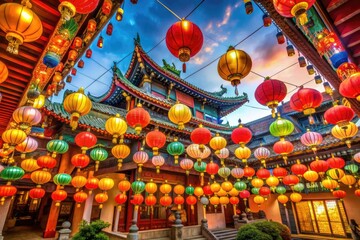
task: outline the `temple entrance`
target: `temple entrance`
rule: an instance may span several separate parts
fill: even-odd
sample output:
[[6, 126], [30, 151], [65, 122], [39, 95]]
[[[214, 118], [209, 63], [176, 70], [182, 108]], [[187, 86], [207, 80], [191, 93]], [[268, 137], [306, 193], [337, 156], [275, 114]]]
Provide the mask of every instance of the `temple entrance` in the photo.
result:
[[308, 201], [302, 201], [295, 204], [296, 213], [299, 227], [300, 233], [307, 234], [316, 234], [335, 237], [342, 237], [351, 236], [351, 231], [348, 224], [348, 220], [346, 214], [343, 202], [336, 200], [310, 200]]

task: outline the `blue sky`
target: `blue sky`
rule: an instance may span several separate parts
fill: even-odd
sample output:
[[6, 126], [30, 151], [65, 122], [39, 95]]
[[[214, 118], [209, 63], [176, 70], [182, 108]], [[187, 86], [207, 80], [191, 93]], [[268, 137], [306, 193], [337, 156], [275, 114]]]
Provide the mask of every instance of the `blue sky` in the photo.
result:
[[[178, 20], [155, 0], [139, 0], [137, 5], [133, 5], [127, 0], [125, 4], [123, 21], [118, 22], [114, 19], [110, 20], [114, 26], [113, 36], [107, 36], [104, 29], [102, 35], [104, 39], [104, 47], [100, 49], [96, 47], [97, 38], [91, 46], [93, 53], [92, 59], [83, 58], [85, 65], [84, 69], [79, 69], [71, 84], [66, 84], [65, 89], [75, 90], [80, 87], [85, 87], [86, 91], [96, 96], [101, 95], [107, 91], [112, 77], [111, 71], [106, 71], [112, 66], [113, 62], [121, 60], [134, 50], [133, 39], [139, 32], [142, 46], [147, 51], [151, 49], [165, 37], [168, 28]], [[229, 83], [221, 79], [217, 72], [217, 61], [195, 74], [190, 75], [226, 52], [228, 46], [238, 43], [262, 25], [262, 17], [263, 13], [254, 3], [254, 12], [250, 15], [246, 15], [243, 0], [220, 1], [216, 0], [207, 0], [187, 19], [198, 25], [204, 34], [204, 44], [202, 50], [187, 63], [187, 73], [182, 73], [181, 77], [193, 84], [207, 91], [219, 91], [221, 83], [228, 88], [227, 97], [234, 96], [234, 89]], [[277, 28], [273, 25], [264, 27], [236, 47], [245, 51], [251, 56], [253, 63], [252, 70], [264, 76], [269, 76], [290, 65], [297, 62], [297, 55], [288, 58], [286, 51], [286, 44], [278, 45], [276, 39]], [[232, 125], [236, 125], [239, 118], [245, 123], [270, 114], [270, 110], [256, 102], [254, 98], [254, 90], [264, 80], [251, 72], [238, 87], [240, 93], [247, 92], [250, 102], [241, 108], [224, 118], [224, 122], [228, 122]], [[278, 74], [273, 78], [300, 85], [314, 78], [308, 75], [305, 68], [300, 68], [297, 63], [296, 65]], [[147, 54], [162, 66], [162, 58], [170, 63], [174, 62], [180, 70], [182, 63], [167, 50], [165, 40]], [[187, 0], [177, 1], [169, 0], [161, 1], [181, 17], [185, 17], [201, 0]], [[127, 70], [131, 55], [118, 64], [119, 68], [124, 72]], [[323, 84], [317, 85], [313, 81], [304, 87], [313, 87], [323, 92]], [[287, 84], [289, 94], [285, 100], [288, 100], [293, 92], [294, 87]], [[58, 97], [54, 97], [53, 101], [62, 101], [62, 91]]]

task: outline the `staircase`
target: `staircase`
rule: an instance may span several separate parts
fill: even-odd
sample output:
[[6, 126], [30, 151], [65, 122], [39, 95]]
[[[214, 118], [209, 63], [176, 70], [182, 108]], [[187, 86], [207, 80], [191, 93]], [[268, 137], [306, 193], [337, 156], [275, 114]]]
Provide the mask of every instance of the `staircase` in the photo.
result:
[[230, 228], [225, 228], [227, 229], [221, 229], [211, 230], [212, 234], [215, 235], [218, 240], [235, 240], [237, 235], [238, 230]]
[[204, 236], [200, 235], [195, 235], [197, 236], [193, 236], [186, 238], [183, 239], [185, 240], [206, 240], [206, 238]]

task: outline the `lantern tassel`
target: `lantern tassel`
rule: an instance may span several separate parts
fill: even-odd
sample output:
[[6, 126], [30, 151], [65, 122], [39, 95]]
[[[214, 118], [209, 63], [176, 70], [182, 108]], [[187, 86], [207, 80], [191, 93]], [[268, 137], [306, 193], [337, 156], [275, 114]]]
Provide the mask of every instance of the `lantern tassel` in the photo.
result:
[[118, 212], [120, 213], [122, 209], [122, 206], [120, 204], [117, 208]]
[[284, 155], [283, 158], [285, 164], [287, 164], [287, 159], [288, 159], [286, 155]]
[[26, 155], [25, 153], [21, 153], [21, 159], [25, 159]]
[[99, 165], [99, 161], [96, 161], [95, 166], [95, 171], [98, 171]]
[[296, 17], [298, 21], [300, 24], [301, 25], [303, 25], [307, 23], [308, 21], [307, 15], [306, 12], [304, 12], [298, 15], [296, 13]]
[[80, 117], [80, 114], [77, 112], [75, 112], [71, 114], [70, 121], [70, 127], [71, 125], [73, 132], [76, 129], [78, 125], [78, 121]]
[[174, 157], [174, 164], [178, 164], [178, 161], [179, 157], [180, 156], [176, 155]]
[[201, 173], [200, 176], [200, 185], [203, 186], [204, 184], [204, 173]]
[[271, 108], [272, 118], [275, 118], [276, 117], [276, 113], [274, 108]]
[[186, 63], [183, 63], [182, 67], [183, 73], [186, 73]]
[[235, 89], [235, 95], [238, 96], [239, 94], [238, 89], [236, 84]]
[[118, 165], [118, 169], [119, 171], [122, 167], [122, 164], [123, 160], [122, 159], [118, 159], [118, 163], [117, 167]]
[[233, 208], [234, 216], [238, 215], [236, 213], [236, 204], [233, 204]]
[[193, 216], [194, 213], [194, 205], [191, 205], [191, 210]]
[[346, 140], [345, 142], [348, 148], [351, 148], [351, 140]]
[[159, 174], [160, 172], [160, 167], [158, 165], [156, 168], [156, 173]]

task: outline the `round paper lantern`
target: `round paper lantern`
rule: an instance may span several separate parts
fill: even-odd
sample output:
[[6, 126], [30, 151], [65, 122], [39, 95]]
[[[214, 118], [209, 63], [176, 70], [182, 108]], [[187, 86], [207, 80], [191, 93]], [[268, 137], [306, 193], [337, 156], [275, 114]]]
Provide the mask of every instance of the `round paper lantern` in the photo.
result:
[[255, 188], [259, 188], [263, 186], [264, 185], [264, 181], [263, 180], [258, 178], [254, 178], [253, 180], [252, 178], [251, 185]]
[[90, 177], [92, 178], [88, 178], [86, 183], [85, 185], [85, 189], [86, 187], [89, 191], [89, 194], [91, 194], [94, 189], [98, 188], [99, 180], [95, 177]]
[[48, 142], [46, 146], [47, 150], [53, 154], [51, 155], [54, 159], [56, 157], [58, 153], [61, 154], [63, 154], [68, 151], [69, 147], [68, 143], [61, 139], [56, 139]]
[[81, 132], [76, 135], [75, 137], [75, 141], [76, 145], [80, 147], [82, 151], [83, 154], [85, 154], [88, 149], [93, 147], [96, 143], [97, 141], [97, 137], [89, 131], [84, 131], [86, 132]]
[[9, 182], [11, 181], [15, 181], [20, 179], [25, 175], [25, 171], [21, 168], [16, 166], [8, 166], [3, 169], [0, 174], [0, 178], [4, 180]]
[[334, 103], [334, 106], [326, 111], [324, 114], [324, 119], [325, 119], [327, 123], [337, 125], [346, 129], [346, 128], [350, 121], [354, 118], [355, 114], [355, 113], [352, 109], [352, 108], [342, 105], [338, 105], [337, 103]]
[[287, 163], [287, 155], [291, 153], [294, 149], [294, 147], [292, 143], [288, 141], [284, 140], [279, 140], [281, 141], [276, 142], [273, 147], [274, 152], [281, 155], [283, 158], [286, 165]]
[[104, 190], [102, 191], [107, 191], [113, 188], [114, 184], [114, 180], [111, 178], [106, 177], [101, 179], [100, 180], [98, 184], [99, 189]]
[[221, 162], [221, 165], [224, 165], [224, 160], [229, 157], [230, 153], [228, 149], [227, 148], [223, 148], [223, 150], [222, 148], [218, 154], [214, 154], [220, 159]]
[[293, 191], [302, 192], [304, 190], [305, 186], [303, 183], [298, 183], [296, 184], [295, 184], [293, 188], [295, 190]]
[[247, 187], [246, 183], [242, 181], [239, 180], [235, 182], [234, 186], [236, 190], [241, 191], [245, 190]]
[[6, 184], [8, 185], [4, 185], [0, 186], [0, 205], [4, 205], [6, 197], [11, 197], [15, 195], [17, 191], [17, 188], [14, 186], [10, 185]]
[[246, 166], [243, 170], [244, 170], [244, 177], [248, 177], [246, 178], [251, 179], [255, 174], [255, 170], [251, 167]]
[[15, 150], [21, 153], [21, 158], [24, 159], [26, 155], [24, 154], [29, 153], [30, 153], [34, 151], [38, 148], [38, 142], [33, 138], [28, 136], [23, 142], [16, 146]]
[[143, 192], [145, 189], [146, 184], [143, 182], [139, 180], [137, 180], [133, 182], [132, 181], [131, 188], [135, 194], [139, 194]]
[[76, 206], [79, 207], [81, 206], [81, 203], [85, 202], [88, 196], [87, 193], [86, 193], [82, 191], [80, 192], [78, 192], [74, 194], [73, 198], [74, 200], [77, 204]]
[[238, 128], [235, 128], [232, 132], [231, 137], [232, 141], [236, 144], [240, 144], [242, 146], [246, 144], [250, 141], [252, 137], [252, 133], [249, 128], [243, 127], [243, 126], [241, 123]]
[[215, 151], [215, 154], [219, 154], [221, 149], [225, 148], [227, 144], [227, 142], [225, 138], [220, 136], [219, 133], [216, 133], [215, 137], [212, 138], [209, 143], [210, 147]]
[[360, 152], [358, 153], [356, 153], [353, 158], [356, 162], [360, 163]]
[[203, 145], [205, 145], [209, 143], [212, 137], [211, 133], [206, 127], [205, 129], [201, 123], [199, 126], [199, 127], [193, 130], [190, 135], [190, 138], [192, 142], [199, 145], [199, 149], [202, 150], [206, 147]]
[[244, 175], [244, 170], [241, 168], [236, 166], [231, 170], [231, 174], [234, 178], [239, 179], [243, 177]]
[[360, 86], [359, 88], [360, 80], [360, 72], [358, 72], [353, 74], [345, 80], [340, 84], [339, 91], [341, 95], [347, 98], [356, 98], [358, 102], [359, 100], [360, 102]]
[[270, 171], [264, 168], [260, 168], [256, 173], [256, 176], [261, 179], [266, 179], [270, 177]]
[[305, 172], [307, 171], [307, 169], [306, 165], [300, 163], [300, 160], [297, 160], [297, 163], [292, 165], [291, 168], [291, 172], [299, 177], [302, 177]]
[[317, 157], [316, 160], [310, 163], [310, 166], [311, 170], [315, 171], [320, 174], [320, 176], [324, 175], [325, 172], [329, 169], [329, 165], [327, 161], [321, 160], [320, 161]]
[[165, 145], [166, 141], [166, 137], [164, 133], [160, 132], [158, 128], [156, 128], [156, 129], [152, 131], [147, 133], [146, 136], [145, 140], [147, 145], [151, 148], [152, 148], [154, 156], [159, 154], [159, 149], [163, 147]]
[[203, 150], [202, 150], [198, 147], [201, 145], [195, 144], [190, 144], [186, 149], [186, 153], [191, 157], [197, 160], [199, 166], [201, 161], [201, 160], [207, 158], [211, 154], [211, 150], [206, 146], [205, 145]]
[[58, 207], [59, 207], [61, 202], [65, 200], [67, 197], [67, 192], [63, 190], [57, 190], [53, 192], [52, 191], [51, 197], [55, 203], [55, 206]]
[[191, 206], [192, 214], [194, 210], [194, 206], [197, 202], [197, 201], [196, 197], [195, 197], [191, 195], [187, 197], [186, 198], [186, 203]]
[[328, 178], [324, 180], [321, 183], [323, 186], [324, 187], [330, 190], [330, 191], [334, 191], [332, 190], [338, 187], [338, 182], [334, 180]]
[[254, 202], [255, 203], [259, 206], [264, 203], [265, 200], [264, 197], [258, 195], [256, 196], [255, 196], [253, 200]]
[[352, 175], [347, 175], [349, 174], [345, 175], [339, 180], [342, 182], [342, 183], [349, 186], [349, 188], [352, 188], [352, 184], [353, 186], [356, 182], [356, 180], [354, 176]]
[[287, 191], [286, 188], [284, 186], [277, 186], [276, 189], [276, 193], [281, 194], [287, 193], [285, 192]]
[[42, 185], [50, 181], [52, 176], [50, 172], [42, 170], [38, 170], [33, 172], [32, 172], [30, 176], [31, 180], [38, 186], [36, 187], [40, 187], [40, 185]]
[[182, 19], [182, 20], [175, 23], [168, 29], [166, 36], [166, 43], [167, 47], [171, 53], [176, 57], [178, 57], [181, 62], [184, 62], [183, 67], [183, 72], [186, 72], [186, 67], [185, 62], [189, 61], [191, 57], [195, 56], [201, 49], [203, 44], [203, 36], [201, 31], [199, 27], [195, 24], [187, 20]]
[[260, 195], [266, 198], [266, 197], [270, 195], [271, 191], [268, 187], [263, 186], [263, 187], [260, 188], [259, 193]]
[[120, 114], [115, 114], [117, 115], [113, 116], [106, 120], [105, 124], [105, 128], [106, 130], [113, 138], [112, 142], [115, 144], [117, 143], [117, 139], [121, 136], [126, 133], [127, 128], [127, 124], [121, 117], [120, 119]]
[[200, 185], [203, 186], [204, 182], [204, 172], [205, 174], [207, 164], [204, 162], [198, 162], [198, 163], [194, 165], [195, 172], [196, 171], [200, 173]]
[[80, 175], [78, 176], [74, 176], [71, 181], [72, 186], [77, 189], [75, 190], [78, 191], [79, 191], [79, 189], [85, 186], [87, 182], [87, 181], [86, 177]]
[[226, 192], [223, 188], [219, 188], [221, 189], [215, 194], [220, 197], [225, 196], [227, 196], [227, 190]]
[[56, 159], [55, 159], [48, 155], [43, 155], [45, 156], [41, 156], [37, 159], [37, 163], [41, 168], [50, 169], [51, 169], [55, 167], [57, 163]]
[[126, 117], [126, 121], [128, 124], [130, 126], [135, 129], [136, 134], [140, 134], [141, 130], [147, 126], [150, 122], [150, 114], [144, 109], [143, 109], [141, 104], [137, 104], [137, 107], [132, 109], [127, 113]]
[[307, 181], [311, 182], [315, 182], [318, 178], [319, 176], [317, 172], [312, 170], [310, 170], [306, 171], [303, 175], [303, 176]]
[[226, 181], [221, 184], [221, 188], [226, 192], [229, 192], [233, 187], [232, 183], [228, 181]]
[[177, 184], [179, 185], [174, 186], [174, 189], [173, 190], [175, 194], [180, 195], [184, 194], [185, 190], [185, 187], [183, 185]]
[[250, 73], [252, 66], [252, 61], [249, 55], [245, 52], [241, 50], [238, 50], [233, 47], [229, 47], [228, 51], [220, 57], [217, 68], [220, 76], [222, 78], [226, 81], [230, 81], [231, 85], [236, 87], [235, 94], [238, 95], [237, 85], [239, 85], [242, 79], [246, 77]]
[[168, 117], [170, 121], [178, 125], [178, 128], [181, 130], [185, 128], [185, 126], [184, 125], [190, 121], [192, 117], [191, 111], [189, 107], [181, 103], [178, 102], [170, 108], [168, 112]]
[[349, 148], [351, 147], [351, 138], [355, 136], [357, 134], [358, 130], [358, 128], [354, 123], [350, 122], [349, 123], [347, 126], [347, 128], [342, 128], [337, 125], [332, 128], [331, 133], [334, 137], [342, 141], [344, 141]]
[[278, 202], [284, 205], [285, 207], [286, 205], [286, 204], [289, 200], [289, 198], [285, 195], [282, 194], [277, 197]]
[[201, 188], [203, 187], [198, 187], [200, 186], [196, 187], [195, 187], [194, 191], [194, 195], [198, 197], [199, 200], [200, 198], [204, 193], [203, 189]]
[[5, 82], [3, 81], [7, 80], [9, 72], [8, 73], [8, 69], [5, 63], [1, 61], [0, 62], [0, 83]]
[[90, 154], [91, 160], [92, 158], [95, 162], [95, 171], [97, 171], [99, 167], [99, 163], [102, 161], [106, 160], [108, 157], [108, 153], [105, 149], [100, 147], [96, 147], [91, 150]]
[[161, 205], [165, 207], [169, 207], [172, 203], [172, 198], [170, 196], [166, 195], [161, 197], [159, 202], [160, 202]]
[[284, 17], [289, 18], [291, 18], [296, 17], [297, 21], [298, 22], [302, 25], [306, 24], [308, 21], [306, 13], [306, 11], [310, 9], [315, 2], [315, 0], [298, 0], [294, 1], [286, 0], [273, 0], [274, 7], [277, 12]]
[[241, 199], [242, 198], [244, 201], [246, 206], [246, 202], [247, 200], [250, 196], [250, 192], [247, 190], [242, 190], [244, 191], [240, 191], [239, 195]]
[[265, 162], [267, 158], [271, 155], [270, 151], [266, 148], [264, 147], [261, 147], [257, 148], [254, 152], [255, 159], [256, 157], [261, 163], [265, 168], [266, 166], [266, 162]]
[[32, 158], [28, 158], [30, 159], [26, 159], [21, 162], [21, 168], [25, 170], [27, 172], [32, 172], [40, 168], [41, 167], [37, 164], [37, 160], [36, 160]]
[[131, 203], [136, 206], [134, 207], [137, 208], [138, 208], [139, 204], [140, 206], [144, 200], [144, 196], [143, 198], [142, 194], [137, 194], [133, 195], [133, 196], [130, 202]]
[[239, 195], [239, 191], [235, 188], [233, 187], [229, 192], [228, 190], [228, 195], [234, 197], [234, 196], [238, 196]]
[[148, 195], [145, 199], [145, 204], [148, 206], [152, 207], [156, 204], [157, 200], [155, 196], [153, 195]]
[[221, 187], [222, 186], [218, 183], [214, 181], [210, 186], [211, 191], [214, 193], [216, 193], [220, 191]]
[[210, 196], [213, 195], [213, 191], [212, 193], [210, 182], [208, 182], [208, 184], [204, 186], [203, 187], [204, 195]]
[[221, 196], [219, 200], [219, 203], [225, 207], [226, 207], [227, 204], [229, 204], [229, 198], [226, 196]]
[[295, 175], [288, 175], [283, 178], [283, 182], [285, 185], [294, 186], [294, 185], [299, 183], [299, 178]]
[[[200, 202], [203, 206], [205, 209], [206, 207], [210, 202], [208, 198], [204, 196], [200, 198]], [[204, 211], [204, 214], [206, 214], [206, 211]]]
[[123, 160], [129, 156], [131, 152], [130, 148], [126, 145], [122, 143], [117, 145], [115, 145], [111, 150], [111, 154], [112, 152], [113, 156], [117, 158], [118, 166], [118, 170], [120, 170], [122, 166]]
[[43, 198], [45, 194], [46, 193], [44, 189], [39, 187], [35, 187], [37, 188], [32, 188], [29, 192], [29, 197], [34, 200], [31, 202], [34, 204], [37, 204], [39, 199]]
[[308, 129], [307, 132], [302, 135], [300, 139], [301, 143], [306, 146], [310, 148], [314, 151], [314, 154], [317, 150], [317, 146], [321, 144], [323, 140], [323, 138], [321, 134], [316, 132], [313, 132]]
[[344, 169], [349, 172], [353, 174], [353, 175], [357, 175], [355, 174], [357, 173], [359, 169], [358, 165], [354, 164], [349, 164], [345, 166]]
[[31, 42], [35, 41], [40, 38], [43, 32], [43, 28], [41, 20], [31, 9], [32, 5], [29, 1], [23, 1], [22, 4], [14, 3], [4, 3], [0, 5], [0, 10], [2, 13], [0, 17], [0, 29], [5, 32], [5, 38], [9, 43], [6, 49], [9, 52], [13, 54], [18, 54], [19, 45], [21, 45], [25, 42]]
[[68, 21], [71, 18], [77, 13], [82, 14], [87, 14], [93, 12], [96, 8], [98, 6], [99, 0], [91, 0], [79, 1], [81, 2], [74, 0], [60, 0], [60, 4], [58, 7], [64, 21]]
[[174, 163], [177, 164], [178, 164], [178, 160], [180, 155], [184, 153], [185, 149], [184, 145], [180, 142], [178, 142], [178, 138], [174, 138], [174, 142], [171, 142], [167, 147], [167, 151], [170, 155], [174, 156]]
[[355, 195], [358, 197], [360, 197], [360, 189], [356, 189], [358, 190], [355, 190]]
[[70, 184], [70, 183], [72, 179], [71, 175], [64, 173], [58, 173], [60, 174], [56, 174], [53, 178], [54, 183], [57, 185], [62, 187], [63, 189], [63, 186]]
[[290, 135], [294, 130], [294, 124], [290, 121], [286, 119], [281, 118], [280, 115], [279, 115], [277, 119], [273, 122], [270, 124], [269, 128], [270, 134], [276, 137], [280, 137], [280, 140], [284, 139], [284, 137]]
[[104, 203], [108, 200], [108, 196], [107, 193], [99, 193], [97, 194], [96, 194], [94, 198], [97, 203], [99, 203], [99, 209], [102, 209], [103, 207], [103, 203]]
[[275, 187], [279, 185], [279, 179], [277, 177], [271, 176], [270, 177], [266, 179], [266, 184], [273, 190], [275, 190]]
[[332, 168], [334, 169], [329, 169], [326, 173], [328, 176], [335, 180], [340, 180], [345, 174], [345, 173], [342, 169]]
[[243, 147], [241, 146], [237, 148], [236, 149], [234, 153], [237, 158], [242, 160], [243, 163], [247, 163], [247, 159], [250, 158], [251, 154], [251, 150], [247, 147], [245, 146]]
[[89, 162], [90, 162], [90, 158], [85, 154], [75, 154], [71, 159], [71, 163], [77, 168], [79, 172], [81, 168], [86, 168], [84, 167], [88, 166]]
[[90, 99], [84, 94], [84, 90], [85, 89], [81, 88], [76, 92], [72, 93], [66, 96], [63, 102], [63, 106], [65, 111], [71, 114], [70, 119], [70, 125], [72, 128], [73, 131], [77, 128], [79, 119], [82, 116], [87, 115], [90, 111], [92, 107], [92, 103]]
[[[120, 212], [122, 207], [121, 205], [123, 205], [127, 200], [127, 196], [125, 194], [119, 193], [121, 194], [117, 194], [115, 198], [115, 201], [117, 205], [118, 203], [118, 207], [117, 207]], [[156, 202], [156, 198], [154, 196], [150, 196], [154, 198], [155, 198], [155, 204]], [[148, 197], [150, 197], [149, 195]], [[146, 204], [146, 201], [145, 202]]]
[[327, 159], [327, 162], [330, 168], [335, 168], [339, 169], [344, 167], [345, 165], [345, 161], [344, 159], [339, 157], [334, 157], [336, 156], [332, 155], [331, 158]]
[[356, 64], [348, 62], [345, 62], [338, 67], [336, 71], [339, 78], [342, 81], [346, 80], [349, 77], [353, 74], [360, 71]]
[[346, 192], [342, 190], [336, 190], [332, 192], [333, 196], [337, 198], [342, 199], [346, 197]]
[[270, 79], [268, 76], [256, 89], [255, 92], [255, 97], [256, 101], [262, 105], [266, 106], [270, 108], [272, 113], [272, 116], [275, 117], [275, 111], [279, 103], [283, 101], [287, 93], [287, 87], [282, 81], [274, 79]]
[[214, 208], [218, 208], [217, 207], [220, 203], [220, 198], [217, 196], [216, 195], [212, 196], [209, 200], [211, 205], [212, 204], [214, 207]]
[[231, 173], [231, 171], [228, 167], [224, 166], [220, 168], [219, 168], [218, 172], [217, 172], [219, 176], [225, 179], [226, 182], [228, 177]]
[[211, 179], [214, 179], [215, 176], [218, 172], [219, 168], [218, 164], [215, 163], [211, 160], [206, 166], [206, 171], [211, 177]]
[[118, 189], [123, 193], [124, 193], [130, 190], [131, 186], [131, 184], [126, 178], [122, 180], [118, 183]]
[[284, 177], [288, 175], [288, 171], [284, 168], [277, 166], [277, 167], [273, 169], [273, 175], [279, 179], [281, 181]]
[[180, 163], [180, 167], [186, 171], [186, 175], [189, 175], [189, 173], [192, 168], [194, 164], [192, 160], [187, 158], [185, 158], [181, 160]]
[[1, 137], [4, 143], [3, 149], [8, 149], [10, 145], [10, 147], [14, 147], [19, 144], [20, 144], [26, 140], [27, 136], [25, 132], [21, 130], [17, 129], [9, 129], [3, 132]]
[[152, 163], [156, 168], [156, 173], [160, 173], [160, 167], [164, 165], [165, 163], [165, 159], [160, 155], [156, 155], [158, 156], [153, 156], [152, 159]]
[[290, 200], [295, 203], [300, 202], [302, 199], [302, 195], [298, 193], [291, 193], [290, 196]]
[[142, 168], [143, 164], [147, 162], [149, 158], [148, 154], [141, 148], [141, 150], [136, 152], [133, 156], [133, 161], [137, 164], [138, 168], [138, 172], [140, 173], [142, 172]]

